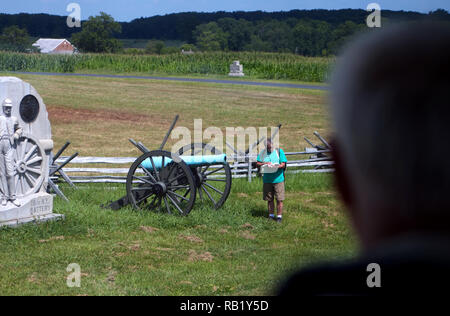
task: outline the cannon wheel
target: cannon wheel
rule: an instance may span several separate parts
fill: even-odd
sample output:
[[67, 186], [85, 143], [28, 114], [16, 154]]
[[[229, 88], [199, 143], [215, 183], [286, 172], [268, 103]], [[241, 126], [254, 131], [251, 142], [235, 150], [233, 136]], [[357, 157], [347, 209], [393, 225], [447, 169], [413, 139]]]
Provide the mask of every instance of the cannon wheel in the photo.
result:
[[46, 176], [48, 174], [47, 163], [45, 152], [37, 139], [29, 135], [23, 135], [17, 144], [14, 160], [15, 170], [14, 178], [16, 191], [16, 196], [19, 198], [35, 193], [39, 191]]
[[[196, 189], [194, 177], [189, 167], [178, 157], [167, 151], [156, 150], [144, 154], [137, 159], [130, 168], [127, 178], [126, 187], [128, 200], [135, 209], [140, 210], [152, 210], [183, 215], [188, 215], [194, 205], [196, 196]], [[153, 166], [155, 166], [155, 160], [160, 160], [163, 168], [158, 169], [154, 167], [150, 169], [141, 168], [141, 164], [148, 158]], [[169, 158], [173, 160], [167, 164]]]
[[[195, 175], [198, 194], [202, 202], [206, 201], [207, 203], [211, 203], [215, 209], [219, 209], [224, 204], [228, 197], [231, 190], [232, 180], [231, 168], [228, 163], [218, 165], [202, 166], [196, 167], [196, 173]], [[179, 149], [178, 153], [181, 155], [219, 155], [223, 153], [214, 147], [208, 144], [202, 143], [192, 143]]]

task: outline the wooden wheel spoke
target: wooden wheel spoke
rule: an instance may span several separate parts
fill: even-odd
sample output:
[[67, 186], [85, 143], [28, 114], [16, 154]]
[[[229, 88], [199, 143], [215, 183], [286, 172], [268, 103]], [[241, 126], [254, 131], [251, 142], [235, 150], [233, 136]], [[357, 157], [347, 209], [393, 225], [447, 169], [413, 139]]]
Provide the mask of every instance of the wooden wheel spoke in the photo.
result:
[[223, 192], [209, 184], [205, 182], [203, 184], [207, 186], [218, 193], [222, 195], [225, 193]]
[[137, 187], [130, 189], [133, 191], [140, 191], [151, 190], [154, 188], [152, 187]]
[[133, 174], [133, 178], [137, 179], [148, 184], [151, 184], [152, 185], [156, 183], [156, 180], [155, 182], [151, 182], [144, 178], [134, 175]]
[[176, 164], [172, 163], [172, 165], [171, 163], [169, 167], [167, 179], [170, 179], [170, 177], [172, 174], [172, 173], [176, 168]]
[[178, 186], [168, 186], [168, 189], [175, 191], [177, 190], [184, 189], [188, 189], [189, 187], [189, 185], [180, 185]]
[[159, 174], [159, 172], [157, 170], [152, 156], [149, 157], [152, 165], [153, 171], [155, 172], [156, 178], [159, 181], [161, 181]]
[[155, 195], [154, 196], [152, 200], [146, 207], [147, 209], [152, 210], [155, 206], [156, 203], [155, 203], [158, 197], [159, 196]]
[[149, 193], [151, 194], [146, 195], [142, 198], [140, 200], [136, 201], [136, 205], [139, 205], [140, 204], [147, 199], [152, 195], [153, 195], [153, 193]]
[[189, 199], [188, 199], [184, 196], [182, 196], [178, 194], [177, 193], [170, 190], [168, 190], [169, 193], [178, 197], [186, 201], [189, 201]]
[[215, 205], [217, 204], [213, 197], [211, 195], [206, 189], [203, 185], [201, 186], [202, 188], [205, 192], [209, 198], [213, 203]]
[[170, 210], [169, 204], [167, 200], [167, 198], [168, 197], [164, 196], [164, 202], [168, 213], [171, 214], [172, 214]]
[[173, 178], [175, 179], [170, 180], [168, 184], [170, 184], [183, 177], [186, 176], [184, 173], [179, 174], [177, 177]]
[[155, 178], [151, 173], [150, 171], [143, 167], [141, 168], [148, 177], [153, 181], [154, 181], [154, 183], [158, 182]]
[[214, 173], [223, 169], [224, 169], [224, 166], [223, 166], [219, 168], [204, 174], [206, 176], [210, 175]]
[[181, 214], [184, 214], [183, 210], [179, 207], [179, 206], [170, 195], [171, 194], [167, 194], [167, 196], [172, 203], [178, 210]]
[[198, 189], [200, 200], [203, 202], [204, 201], [203, 194], [201, 189], [201, 187], [199, 191]]
[[205, 174], [208, 169], [209, 169], [210, 165], [207, 165], [203, 171], [202, 172], [203, 176]]
[[162, 197], [160, 197], [162, 196], [158, 197], [158, 202], [159, 212], [162, 212]]
[[213, 181], [222, 182], [226, 182], [226, 179], [209, 178], [205, 179], [205, 181]]

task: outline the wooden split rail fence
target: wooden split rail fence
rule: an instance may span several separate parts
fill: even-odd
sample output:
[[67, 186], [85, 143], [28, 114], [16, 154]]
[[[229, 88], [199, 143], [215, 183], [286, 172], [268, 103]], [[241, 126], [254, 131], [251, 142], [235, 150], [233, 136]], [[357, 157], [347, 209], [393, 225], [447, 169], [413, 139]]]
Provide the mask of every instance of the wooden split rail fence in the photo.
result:
[[[136, 159], [135, 157], [76, 157], [70, 161], [70, 163], [62, 169], [64, 174], [68, 176], [73, 183], [125, 183], [127, 174], [131, 165]], [[286, 173], [303, 173], [334, 172], [333, 166], [334, 164], [330, 157], [330, 149], [307, 148], [302, 152], [285, 152], [288, 160]], [[250, 183], [253, 177], [257, 176], [257, 169], [252, 167], [251, 161], [255, 161], [256, 156], [249, 155], [240, 157], [233, 157], [234, 159], [230, 166], [232, 170], [232, 174], [233, 178], [247, 178]], [[67, 181], [66, 176], [64, 180], [60, 174], [56, 174], [52, 177], [54, 181]], [[67, 160], [67, 157], [60, 157], [55, 163], [62, 163]], [[307, 159], [295, 159], [300, 156], [310, 155]], [[77, 164], [77, 168], [72, 166]]]

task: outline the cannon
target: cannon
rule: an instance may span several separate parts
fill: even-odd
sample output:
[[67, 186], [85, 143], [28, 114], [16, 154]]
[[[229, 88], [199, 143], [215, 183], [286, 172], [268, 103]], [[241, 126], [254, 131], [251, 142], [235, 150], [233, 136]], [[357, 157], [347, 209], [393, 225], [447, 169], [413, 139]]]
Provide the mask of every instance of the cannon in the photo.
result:
[[134, 209], [142, 211], [147, 210], [165, 212], [172, 214], [188, 215], [194, 206], [197, 196], [204, 204], [218, 210], [226, 201], [230, 193], [232, 182], [231, 170], [225, 155], [211, 145], [203, 143], [195, 143], [184, 146], [176, 152], [170, 152], [163, 149], [178, 119], [177, 115], [158, 150], [151, 151], [141, 143], [130, 139], [131, 143], [137, 147], [142, 153], [131, 166], [127, 175], [126, 186], [126, 195], [118, 200], [110, 203], [105, 207], [117, 210], [127, 205], [131, 205]]

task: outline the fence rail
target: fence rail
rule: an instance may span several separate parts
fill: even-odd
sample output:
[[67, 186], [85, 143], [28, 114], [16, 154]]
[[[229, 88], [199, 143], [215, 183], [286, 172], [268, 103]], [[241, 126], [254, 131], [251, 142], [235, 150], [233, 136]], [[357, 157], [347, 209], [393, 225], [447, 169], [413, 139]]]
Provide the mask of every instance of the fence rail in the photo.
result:
[[[133, 157], [77, 157], [70, 161], [71, 166], [63, 168], [64, 173], [68, 175], [73, 183], [125, 183], [129, 167], [137, 158]], [[290, 174], [305, 173], [316, 173], [333, 172], [334, 161], [331, 160], [330, 154], [330, 150], [318, 150], [315, 148], [307, 148], [303, 152], [286, 152], [285, 156], [292, 156], [311, 155], [306, 159], [294, 159], [288, 160], [286, 173]], [[252, 161], [256, 161], [256, 155], [248, 155], [246, 156], [232, 156], [233, 163], [230, 164], [233, 178], [246, 178], [250, 181], [257, 176], [258, 169], [252, 167]], [[56, 160], [56, 163], [63, 163], [68, 157], [61, 157]], [[54, 180], [63, 180], [61, 175], [55, 175]], [[71, 165], [90, 165], [86, 167], [74, 167]], [[123, 165], [115, 169], [114, 165]], [[101, 165], [98, 167], [92, 165]], [[128, 167], [123, 166], [128, 164]]]

